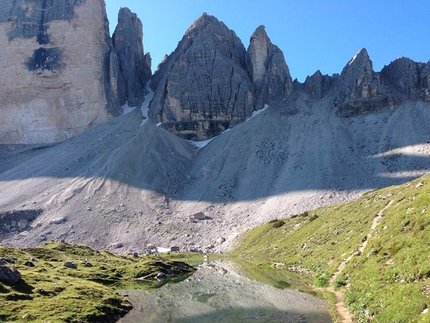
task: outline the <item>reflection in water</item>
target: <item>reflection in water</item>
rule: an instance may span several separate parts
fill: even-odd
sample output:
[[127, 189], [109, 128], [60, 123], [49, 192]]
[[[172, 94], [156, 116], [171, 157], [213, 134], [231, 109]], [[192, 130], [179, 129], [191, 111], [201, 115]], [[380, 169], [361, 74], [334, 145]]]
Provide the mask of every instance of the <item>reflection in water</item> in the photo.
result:
[[332, 322], [331, 318], [323, 301], [311, 295], [291, 289], [279, 289], [250, 279], [238, 272], [233, 262], [216, 262], [201, 265], [196, 273], [187, 279], [175, 285], [167, 285], [155, 291], [127, 291], [122, 294], [127, 294], [134, 307], [132, 311], [119, 322], [123, 323], [138, 322], [158, 323], [173, 322], [177, 323], [204, 322], [245, 322], [317, 323], [323, 323]]

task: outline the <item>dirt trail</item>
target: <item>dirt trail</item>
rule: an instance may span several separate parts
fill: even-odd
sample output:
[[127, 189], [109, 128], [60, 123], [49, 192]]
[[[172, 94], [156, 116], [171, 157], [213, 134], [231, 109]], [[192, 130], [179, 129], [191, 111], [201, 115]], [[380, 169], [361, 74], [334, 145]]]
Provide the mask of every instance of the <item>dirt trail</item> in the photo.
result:
[[372, 236], [373, 232], [381, 220], [386, 209], [392, 205], [393, 201], [391, 200], [385, 207], [380, 210], [372, 221], [372, 224], [369, 232], [363, 240], [363, 243], [359, 246], [355, 252], [350, 255], [347, 259], [340, 263], [335, 273], [330, 280], [329, 287], [326, 289], [331, 292], [335, 295], [336, 299], [336, 309], [339, 314], [341, 318], [341, 323], [353, 323], [353, 318], [352, 313], [347, 309], [344, 302], [345, 296], [345, 290], [335, 290], [334, 283], [336, 280], [342, 273], [347, 264], [354, 256], [359, 255], [363, 252]]

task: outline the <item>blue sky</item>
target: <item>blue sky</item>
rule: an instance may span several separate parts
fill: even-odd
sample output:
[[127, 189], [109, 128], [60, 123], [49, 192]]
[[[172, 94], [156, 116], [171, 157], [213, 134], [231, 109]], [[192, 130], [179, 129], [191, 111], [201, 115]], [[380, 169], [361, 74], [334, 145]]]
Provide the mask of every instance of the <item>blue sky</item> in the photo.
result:
[[246, 48], [249, 44], [249, 38], [259, 25], [265, 25], [266, 31], [274, 44], [278, 46], [283, 52], [293, 78], [298, 78], [300, 82], [319, 69], [324, 74], [340, 73], [342, 69], [358, 50], [365, 47], [368, 51], [375, 70], [379, 71], [397, 57], [405, 56], [419, 62], [426, 62], [430, 60], [430, 0], [293, 0], [152, 0], [105, 0], [112, 34], [117, 22], [117, 14], [120, 7], [127, 7], [138, 15], [144, 26], [144, 50], [151, 53], [153, 71], [165, 55], [173, 51], [190, 25], [204, 12], [215, 16], [236, 32]]

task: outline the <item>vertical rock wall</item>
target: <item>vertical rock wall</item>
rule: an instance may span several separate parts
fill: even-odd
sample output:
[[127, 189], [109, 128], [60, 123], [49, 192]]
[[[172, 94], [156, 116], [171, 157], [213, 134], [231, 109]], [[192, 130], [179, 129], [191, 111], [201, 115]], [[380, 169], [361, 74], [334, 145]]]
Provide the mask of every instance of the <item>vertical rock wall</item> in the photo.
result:
[[175, 51], [161, 65], [151, 82], [155, 95], [150, 106], [150, 117], [158, 122], [163, 122], [163, 127], [172, 132], [188, 139], [206, 139], [219, 134], [230, 126], [230, 122], [239, 122], [244, 120], [252, 114], [254, 99], [254, 90], [251, 78], [246, 69], [246, 51], [242, 43], [235, 33], [213, 16], [203, 14], [188, 30]]
[[137, 106], [139, 101], [143, 98], [146, 85], [151, 76], [151, 62], [149, 54], [144, 55], [143, 38], [143, 28], [141, 20], [127, 8], [121, 8], [118, 15], [118, 24], [112, 38], [112, 42], [119, 59], [120, 73], [120, 83], [118, 89], [118, 98], [121, 105], [127, 102], [129, 106]]
[[115, 57], [111, 55], [112, 51], [104, 0], [20, 0], [14, 1], [0, 0], [0, 44], [2, 48], [0, 52], [0, 89], [0, 144], [35, 144], [59, 142], [83, 132], [96, 125], [107, 121], [110, 116], [117, 115], [119, 111], [116, 96], [115, 79]]
[[267, 34], [264, 26], [259, 26], [250, 38], [250, 44], [248, 48], [249, 59], [248, 60], [248, 68], [253, 80], [256, 92], [256, 101], [255, 105], [257, 110], [263, 108], [265, 104], [273, 104], [292, 94], [292, 82], [288, 66], [285, 61], [283, 53], [277, 46], [272, 43]]

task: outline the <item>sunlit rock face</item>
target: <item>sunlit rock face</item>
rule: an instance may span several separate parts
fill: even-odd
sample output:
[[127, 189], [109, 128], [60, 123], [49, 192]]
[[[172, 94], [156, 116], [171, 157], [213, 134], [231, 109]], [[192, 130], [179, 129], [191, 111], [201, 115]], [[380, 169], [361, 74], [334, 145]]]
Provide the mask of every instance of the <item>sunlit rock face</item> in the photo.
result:
[[288, 66], [285, 61], [283, 53], [277, 46], [272, 43], [265, 30], [265, 26], [259, 26], [250, 38], [250, 44], [248, 48], [249, 59], [248, 62], [248, 68], [250, 71], [257, 95], [255, 104], [257, 110], [263, 108], [265, 104], [272, 104], [280, 101], [287, 96], [292, 95], [292, 82]]
[[189, 139], [206, 139], [218, 134], [227, 129], [230, 125], [244, 120], [252, 114], [254, 106], [254, 90], [252, 80], [246, 69], [246, 51], [240, 39], [224, 24], [211, 15], [203, 14], [187, 31], [174, 52], [160, 65], [151, 82], [151, 86], [156, 93], [150, 105], [150, 117], [157, 122], [162, 122], [164, 128], [182, 137]]
[[0, 144], [42, 144], [59, 142], [85, 131], [98, 124], [104, 123], [112, 116], [120, 113], [116, 97], [117, 87], [118, 62], [112, 51], [104, 0], [60, 0], [56, 1], [40, 0], [24, 0], [10, 1], [2, 0], [0, 10], [0, 67], [2, 71], [0, 78]]

